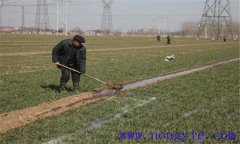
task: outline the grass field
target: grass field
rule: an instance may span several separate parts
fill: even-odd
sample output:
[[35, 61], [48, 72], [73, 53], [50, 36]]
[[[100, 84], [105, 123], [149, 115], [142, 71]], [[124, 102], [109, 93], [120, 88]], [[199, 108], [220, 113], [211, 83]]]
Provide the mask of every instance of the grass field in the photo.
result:
[[[152, 131], [180, 131], [184, 132], [193, 131], [225, 132], [232, 131], [237, 132], [239, 137], [240, 113], [239, 86], [239, 62], [233, 62], [202, 72], [166, 81], [156, 85], [125, 93], [114, 97], [110, 100], [101, 102], [91, 105], [84, 106], [79, 108], [48, 119], [41, 119], [36, 122], [25, 127], [15, 129], [1, 135], [0, 143], [37, 143], [46, 142], [56, 137], [65, 136], [64, 143], [105, 143], [128, 142], [126, 141], [119, 141], [118, 133], [122, 131], [136, 131], [143, 132], [147, 134]], [[150, 37], [87, 37], [87, 42], [85, 45], [88, 51], [87, 56], [87, 73], [107, 81], [125, 82], [150, 77], [210, 63], [224, 60], [239, 57], [239, 43], [236, 41], [229, 41], [225, 44], [220, 41], [197, 40], [191, 39], [173, 39], [173, 45], [166, 45], [164, 39], [160, 44], [156, 43], [155, 39]], [[57, 93], [56, 90], [59, 82], [60, 72], [51, 62], [51, 49], [57, 42], [66, 37], [8, 35], [0, 35], [0, 50], [0, 89], [1, 93], [0, 98], [0, 113], [22, 109], [52, 100], [56, 100], [73, 94], [72, 92], [61, 94]], [[81, 92], [92, 91], [103, 86], [95, 82], [84, 77], [81, 80]], [[164, 62], [165, 55], [175, 54], [176, 60], [169, 63]], [[208, 142], [220, 143], [225, 141], [215, 141], [209, 140]], [[16, 53], [27, 53], [24, 55], [16, 55]], [[43, 54], [36, 54], [36, 52], [47, 52]], [[143, 141], [133, 141], [138, 143]], [[71, 80], [68, 85], [71, 86]]]

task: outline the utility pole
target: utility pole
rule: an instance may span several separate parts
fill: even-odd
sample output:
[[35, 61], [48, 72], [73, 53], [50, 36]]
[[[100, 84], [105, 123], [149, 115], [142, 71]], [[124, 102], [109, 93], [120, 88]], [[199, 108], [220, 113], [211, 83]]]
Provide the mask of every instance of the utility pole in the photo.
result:
[[25, 27], [25, 13], [24, 6], [22, 6], [22, 27], [21, 31], [23, 32]]
[[158, 35], [161, 35], [161, 27], [160, 29], [161, 26], [160, 21], [160, 17], [158, 20]]
[[0, 6], [0, 28], [2, 28], [2, 8]]
[[57, 27], [56, 25], [57, 33], [57, 37], [59, 34], [59, 30], [58, 32], [59, 28], [59, 0], [57, 0], [57, 13], [56, 11], [57, 17]]
[[211, 30], [210, 34], [212, 38], [213, 39], [217, 38], [218, 40], [222, 34], [225, 33], [223, 29], [222, 28], [225, 23], [228, 28], [229, 34], [232, 38], [233, 37], [232, 28], [232, 20], [230, 4], [230, 0], [206, 0], [204, 9], [201, 22], [199, 28], [198, 33], [198, 37], [203, 34], [204, 29], [207, 25], [211, 27], [209, 27], [207, 28]]
[[65, 34], [67, 37], [68, 33], [68, 0], [66, 0], [65, 3]]

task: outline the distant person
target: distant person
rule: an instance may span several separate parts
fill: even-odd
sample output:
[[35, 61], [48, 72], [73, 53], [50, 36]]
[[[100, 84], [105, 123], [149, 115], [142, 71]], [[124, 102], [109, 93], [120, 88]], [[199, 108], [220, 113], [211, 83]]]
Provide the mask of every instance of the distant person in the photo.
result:
[[223, 36], [223, 41], [226, 42], [226, 36]]
[[77, 35], [72, 38], [74, 39], [67, 39], [60, 42], [53, 48], [52, 53], [52, 62], [57, 65], [57, 67], [61, 70], [62, 74], [60, 80], [60, 85], [59, 92], [64, 92], [66, 89], [66, 84], [68, 81], [70, 77], [70, 73], [71, 73], [74, 90], [75, 92], [79, 92], [80, 88], [79, 86], [80, 78], [80, 74], [73, 71], [71, 71], [58, 65], [59, 64], [61, 64], [77, 70], [81, 72], [83, 74], [85, 73], [86, 57], [86, 49], [83, 45], [84, 42], [85, 44], [85, 39], [81, 36]]
[[167, 44], [171, 44], [171, 39], [169, 35], [167, 37]]
[[156, 39], [157, 37], [157, 42], [160, 42], [160, 35], [157, 35]]

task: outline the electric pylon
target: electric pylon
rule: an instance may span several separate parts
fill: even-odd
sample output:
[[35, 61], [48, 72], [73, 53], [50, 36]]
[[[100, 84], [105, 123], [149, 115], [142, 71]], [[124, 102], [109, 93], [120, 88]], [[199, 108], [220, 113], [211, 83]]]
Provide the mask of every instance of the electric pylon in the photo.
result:
[[102, 0], [104, 8], [103, 11], [102, 20], [101, 29], [104, 30], [108, 30], [108, 31], [112, 30], [113, 26], [112, 25], [112, 18], [111, 7], [113, 0]]
[[36, 19], [35, 23], [37, 30], [38, 34], [41, 30], [44, 30], [46, 34], [47, 29], [48, 31], [49, 26], [49, 22], [48, 9], [47, 0], [38, 0], [37, 3], [36, 15]]
[[1, 28], [3, 23], [2, 22], [2, 9], [4, 5], [4, 1], [6, 0], [1, 0], [0, 3], [0, 28]]
[[233, 37], [232, 28], [232, 21], [230, 4], [230, 0], [206, 0], [204, 10], [202, 17], [201, 24], [200, 22], [198, 33], [198, 37], [199, 37], [203, 34], [204, 28], [207, 32], [207, 29], [210, 30], [210, 36], [215, 39], [215, 38], [219, 39], [222, 36], [229, 36]]

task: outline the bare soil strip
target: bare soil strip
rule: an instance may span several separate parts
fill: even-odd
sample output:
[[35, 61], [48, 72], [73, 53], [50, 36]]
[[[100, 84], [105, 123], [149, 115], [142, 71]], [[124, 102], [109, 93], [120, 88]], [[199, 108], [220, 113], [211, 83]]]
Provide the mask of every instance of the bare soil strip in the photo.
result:
[[[64, 112], [68, 110], [92, 103], [93, 103], [110, 98], [113, 94], [117, 94], [118, 92], [114, 90], [103, 89], [98, 91], [92, 92], [82, 93], [78, 95], [72, 96], [71, 96], [54, 101], [47, 102], [36, 106], [10, 112], [0, 114], [0, 134], [6, 133], [8, 131], [12, 129], [27, 125], [35, 121], [40, 118], [44, 118], [53, 116]], [[152, 78], [150, 78], [132, 83], [126, 84], [122, 90], [122, 92], [136, 89], [142, 87], [148, 86], [165, 80], [193, 73], [205, 70], [213, 67], [232, 62], [240, 60], [240, 58], [234, 58], [236, 59], [232, 59], [219, 62], [208, 65], [190, 69], [188, 69], [184, 71], [173, 73], [168, 74]]]
[[44, 44], [41, 42], [32, 42], [31, 40], [31, 43], [18, 41], [18, 42], [13, 43], [11, 42], [10, 42], [6, 43], [8, 42], [0, 43], [0, 46], [26, 46], [24, 45], [29, 46], [39, 46], [37, 45], [50, 46], [55, 44], [52, 42], [44, 42]]
[[[197, 44], [191, 44], [177, 45], [173, 45], [157, 46], [153, 46], [137, 47], [133, 47], [117, 48], [112, 48], [96, 49], [89, 49], [88, 52], [93, 52], [110, 51], [114, 51], [127, 50], [144, 49], [160, 48], [171, 47], [178, 47], [191, 46], [212, 45], [218, 45], [229, 44], [240, 43], [238, 42], [230, 42], [228, 43], [219, 43]], [[8, 53], [0, 53], [0, 56], [20, 56], [37, 55], [49, 54], [52, 52], [50, 51], [40, 51], [36, 52], [24, 52]]]
[[78, 95], [68, 97], [64, 98], [54, 101], [43, 103], [39, 105], [32, 107], [20, 110], [0, 114], [0, 134], [4, 133], [12, 129], [19, 127], [24, 126], [35, 121], [40, 118], [50, 117], [51, 116], [56, 115], [71, 109], [74, 108], [91, 103], [92, 103], [105, 99], [110, 96], [100, 97], [94, 97], [92, 92], [88, 92], [86, 93], [82, 93]]

